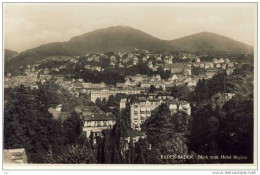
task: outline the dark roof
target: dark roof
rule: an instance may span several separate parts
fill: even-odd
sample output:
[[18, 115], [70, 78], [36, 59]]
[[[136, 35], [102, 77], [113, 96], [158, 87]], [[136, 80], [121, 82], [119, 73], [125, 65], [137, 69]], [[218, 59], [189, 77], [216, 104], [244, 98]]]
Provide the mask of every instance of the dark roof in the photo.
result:
[[[91, 115], [87, 115], [83, 116], [84, 121], [105, 121], [112, 120], [116, 120], [116, 117], [114, 115], [110, 114], [108, 116], [105, 114], [93, 114]], [[93, 117], [91, 116], [93, 115]]]

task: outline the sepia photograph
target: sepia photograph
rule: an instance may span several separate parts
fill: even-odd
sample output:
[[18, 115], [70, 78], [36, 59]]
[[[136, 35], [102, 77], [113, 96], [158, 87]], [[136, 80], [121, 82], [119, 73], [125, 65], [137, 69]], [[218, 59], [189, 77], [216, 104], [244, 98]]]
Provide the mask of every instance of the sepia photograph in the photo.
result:
[[224, 168], [243, 169], [257, 169], [257, 13], [257, 3], [118, 3], [17, 3], [6, 2], [2, 4], [3, 25], [3, 56], [2, 137], [2, 169], [7, 169], [151, 169], [219, 169]]

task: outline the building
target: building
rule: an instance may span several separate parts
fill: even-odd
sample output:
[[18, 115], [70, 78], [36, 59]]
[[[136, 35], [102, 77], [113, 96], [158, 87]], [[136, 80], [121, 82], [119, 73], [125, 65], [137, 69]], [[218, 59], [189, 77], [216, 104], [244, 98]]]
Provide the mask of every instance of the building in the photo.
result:
[[172, 114], [176, 113], [178, 111], [183, 111], [187, 113], [189, 115], [191, 115], [191, 108], [189, 103], [185, 101], [181, 101], [175, 100], [176, 101], [171, 101], [169, 105], [169, 108]]
[[214, 63], [212, 62], [204, 62], [204, 68], [207, 69], [214, 68]]
[[226, 69], [227, 68], [227, 64], [223, 64], [221, 65], [222, 69]]
[[105, 98], [107, 100], [108, 100], [110, 95], [114, 95], [114, 96], [119, 93], [124, 93], [128, 95], [135, 94], [141, 94], [144, 90], [143, 88], [127, 89], [110, 89], [106, 88], [108, 89], [95, 89], [91, 90], [90, 95], [91, 101], [94, 102], [95, 102], [97, 98], [101, 99], [101, 100]]
[[201, 68], [204, 68], [205, 66], [205, 64], [203, 62], [199, 64], [200, 69]]
[[155, 108], [159, 107], [159, 105], [163, 102], [162, 100], [154, 99], [151, 99], [147, 100], [138, 100], [130, 104], [130, 110], [131, 128], [134, 129], [138, 130], [142, 129], [140, 127], [142, 123], [144, 123], [147, 118], [151, 117], [151, 113]]
[[150, 69], [154, 68], [153, 67], [153, 63], [150, 61], [151, 62], [147, 62], [149, 63], [147, 64]]
[[191, 115], [191, 108], [189, 103], [185, 101], [181, 101], [175, 100], [171, 97], [168, 95], [162, 96], [157, 96], [157, 98], [153, 97], [152, 98], [142, 97], [134, 101], [133, 101], [129, 104], [130, 108], [130, 112], [131, 128], [135, 130], [141, 130], [141, 124], [143, 124], [147, 118], [151, 117], [151, 115], [152, 111], [161, 105], [162, 103], [169, 104], [169, 108], [172, 114], [176, 113], [178, 111], [183, 111], [187, 113], [189, 115]]
[[200, 62], [196, 62], [192, 64], [194, 67], [200, 67]]
[[199, 63], [200, 61], [200, 57], [195, 56], [197, 57], [195, 57], [195, 62]]
[[150, 79], [149, 78], [147, 75], [136, 74], [138, 75], [133, 76], [132, 79], [134, 81], [137, 83]]
[[187, 84], [189, 87], [195, 87], [197, 85], [197, 81], [195, 80], [193, 80], [191, 81]]
[[191, 75], [191, 69], [187, 64], [181, 63], [175, 63], [171, 64], [165, 64], [163, 70], [164, 68], [164, 71], [168, 70], [172, 72], [170, 73], [177, 74]]
[[178, 80], [178, 78], [176, 74], [174, 74], [167, 80], [170, 82], [174, 82]]
[[144, 88], [149, 89], [152, 85], [156, 87], [157, 89], [162, 88], [162, 90], [165, 90], [165, 82], [162, 80], [158, 81], [144, 81], [141, 83], [141, 87]]
[[219, 62], [220, 61], [216, 58], [215, 58], [212, 60], [214, 64], [218, 64]]
[[124, 83], [116, 83], [116, 88], [125, 89], [126, 89], [126, 84]]
[[206, 72], [206, 78], [208, 79], [213, 77], [213, 76], [217, 74], [218, 70], [216, 69], [207, 69]]
[[216, 64], [215, 65], [216, 68], [221, 68], [222, 67], [220, 63]]
[[219, 61], [219, 63], [224, 63], [224, 59], [222, 58], [220, 58]]
[[155, 77], [156, 80], [159, 81], [161, 80], [161, 77], [158, 73]]
[[230, 68], [226, 69], [226, 71], [227, 75], [231, 75], [233, 73], [233, 69]]
[[18, 149], [5, 149], [3, 150], [4, 158], [3, 163], [6, 164], [27, 164], [28, 162], [28, 161], [25, 149], [24, 148], [20, 148]]
[[116, 111], [123, 111], [121, 110], [126, 109], [128, 100], [127, 97], [127, 95], [125, 94], [116, 94], [113, 106]]
[[139, 58], [135, 57], [133, 59], [133, 65], [137, 65], [138, 63], [138, 59]]
[[83, 88], [105, 88], [106, 86], [106, 84], [102, 82], [103, 83], [93, 83], [85, 82], [87, 83], [83, 82], [82, 83]]
[[86, 137], [89, 138], [92, 132], [92, 135], [97, 136], [101, 135], [103, 129], [109, 129], [113, 128], [114, 124], [116, 123], [116, 119], [114, 115], [110, 113], [105, 113], [97, 107], [95, 106], [88, 106], [82, 113], [83, 123], [84, 121], [83, 131], [87, 132], [86, 133]]
[[226, 64], [230, 63], [230, 62], [229, 58], [226, 58], [225, 61], [225, 63], [228, 63]]

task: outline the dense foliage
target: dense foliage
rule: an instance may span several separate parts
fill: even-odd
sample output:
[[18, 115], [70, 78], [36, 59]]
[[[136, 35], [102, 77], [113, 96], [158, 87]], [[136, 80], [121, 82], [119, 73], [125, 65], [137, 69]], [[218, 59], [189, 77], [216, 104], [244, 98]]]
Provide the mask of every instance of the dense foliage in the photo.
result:
[[[44, 89], [32, 90], [21, 85], [20, 87], [8, 90], [8, 98], [5, 98], [6, 101], [4, 113], [4, 149], [25, 148], [29, 163], [66, 163], [67, 160], [62, 160], [62, 158], [67, 159], [65, 155], [62, 155], [63, 149], [78, 149], [77, 145], [75, 148], [69, 145], [79, 144], [82, 145], [88, 145], [86, 138], [82, 133], [82, 124], [78, 115], [74, 112], [66, 119], [64, 121], [62, 126], [61, 120], [54, 119], [52, 115], [48, 112], [49, 100], [51, 101], [51, 97], [45, 95], [49, 94]], [[91, 160], [88, 163], [93, 163], [93, 158], [87, 157], [94, 153], [88, 151], [84, 159]], [[71, 159], [74, 164], [79, 159], [75, 160]], [[85, 147], [83, 151], [86, 151]], [[85, 160], [81, 160], [83, 161], [87, 163]]]
[[[219, 156], [219, 159], [209, 162], [220, 162], [224, 163], [237, 162], [245, 162], [249, 163], [253, 162], [253, 133], [254, 129], [253, 124], [254, 119], [253, 110], [254, 99], [253, 98], [253, 68], [249, 65], [244, 65], [237, 69], [236, 69], [232, 75], [228, 76], [224, 74], [219, 74], [208, 80], [204, 80], [200, 81], [195, 89], [194, 96], [193, 116], [191, 134], [189, 148], [199, 154]], [[240, 159], [220, 159], [220, 155], [244, 156], [240, 161]], [[227, 96], [231, 94], [231, 97]]]

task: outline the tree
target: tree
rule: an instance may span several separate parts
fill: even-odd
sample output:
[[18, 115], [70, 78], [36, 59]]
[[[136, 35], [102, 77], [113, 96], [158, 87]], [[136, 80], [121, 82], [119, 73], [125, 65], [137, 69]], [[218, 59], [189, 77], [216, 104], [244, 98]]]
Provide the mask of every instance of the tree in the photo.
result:
[[111, 141], [112, 146], [113, 144], [114, 154], [112, 158], [112, 163], [114, 160], [114, 163], [124, 163], [125, 161], [122, 154], [122, 150], [121, 152], [124, 143], [122, 143], [122, 140], [124, 140], [124, 133], [128, 132], [127, 131], [127, 120], [121, 116], [120, 112], [119, 115], [117, 118], [116, 124], [114, 126], [111, 132], [111, 133], [110, 137]]
[[82, 133], [83, 129], [83, 124], [82, 120], [81, 120], [79, 115], [74, 111], [70, 114], [72, 115], [64, 121], [63, 124], [63, 129], [65, 133], [66, 137], [66, 143], [68, 144], [72, 144], [77, 143], [77, 142], [79, 138]]
[[189, 129], [190, 122], [190, 118], [186, 112], [182, 111], [177, 111], [173, 116], [173, 121], [175, 124], [175, 128], [178, 133], [180, 133], [189, 134], [190, 128]]
[[129, 160], [130, 158], [129, 163], [135, 164], [137, 162], [135, 161], [136, 155], [135, 149], [132, 137], [130, 140], [129, 147]]
[[195, 88], [193, 92], [192, 101], [196, 101], [196, 102], [200, 103], [204, 101], [209, 99], [209, 92], [208, 92], [209, 90], [205, 79], [201, 79], [203, 80], [199, 80], [196, 87]]
[[[174, 119], [174, 117], [171, 113], [168, 106], [165, 104], [161, 104], [158, 108], [154, 110], [151, 117], [145, 121], [144, 128], [142, 128], [146, 131], [148, 142], [151, 143], [152, 149], [149, 154], [156, 156], [161, 158], [161, 155], [186, 155], [188, 151], [187, 145], [185, 144], [186, 140], [179, 131], [185, 132], [188, 128], [182, 126], [186, 125], [184, 118], [184, 114], [180, 113], [176, 115], [177, 119]], [[161, 160], [150, 158], [150, 161], [154, 161], [158, 163], [183, 163], [186, 161], [180, 160], [175, 160], [161, 159]], [[142, 152], [139, 152], [140, 158], [142, 158]], [[138, 159], [141, 160], [143, 159]]]
[[209, 123], [209, 119], [210, 117], [215, 115], [215, 114], [212, 110], [212, 108], [210, 104], [205, 104], [207, 105], [202, 105], [195, 108], [193, 108], [193, 117], [191, 124], [191, 133], [190, 137], [189, 148], [199, 154], [205, 154], [205, 155], [209, 154], [210, 148], [211, 148], [210, 145], [209, 139], [211, 138], [210, 131], [211, 127]]
[[144, 124], [144, 128], [143, 128], [146, 132], [148, 141], [152, 144], [152, 146], [156, 145], [163, 142], [163, 141], [168, 139], [174, 135], [175, 133], [174, 124], [171, 122], [172, 118], [169, 108], [166, 104], [161, 104], [160, 106], [153, 111], [151, 117], [146, 120]]
[[205, 75], [206, 72], [204, 68], [196, 67], [192, 67], [191, 71], [192, 75], [202, 75], [200, 74]]
[[245, 97], [241, 96], [235, 96], [229, 101], [224, 104], [222, 108], [224, 115], [219, 120], [220, 125], [219, 126], [219, 130], [216, 141], [221, 154], [240, 155], [247, 156], [247, 159], [242, 160], [238, 160], [238, 162], [243, 163], [253, 163], [253, 133], [254, 135], [253, 128], [253, 99], [249, 99]]
[[[176, 135], [168, 140], [165, 140], [161, 145], [160, 154], [163, 155], [176, 155], [180, 156], [187, 155], [188, 153], [188, 148], [185, 142], [183, 141], [185, 140], [181, 135], [177, 135], [176, 133]], [[180, 159], [176, 158], [178, 159], [163, 159], [163, 163], [186, 163], [186, 160], [184, 159]]]
[[188, 101], [190, 100], [190, 93], [191, 93], [189, 88], [185, 83], [184, 85], [174, 86], [172, 87], [171, 92], [171, 93], [174, 98], [179, 98], [177, 99]]
[[171, 71], [170, 70], [166, 70], [164, 73], [164, 79], [166, 80], [170, 78], [171, 76]]
[[153, 85], [151, 85], [149, 91], [149, 93], [154, 93], [156, 91], [156, 87]]
[[64, 148], [62, 154], [57, 157], [55, 161], [55, 163], [60, 164], [91, 164], [96, 163], [94, 152], [90, 149], [83, 145], [69, 145], [65, 147]]
[[28, 161], [34, 163], [42, 163], [45, 161], [45, 157], [49, 149], [50, 144], [54, 146], [60, 144], [59, 132], [58, 127], [59, 123], [53, 119], [51, 114], [47, 111], [47, 107], [43, 105], [38, 105], [44, 103], [41, 101], [36, 101], [38, 93], [22, 86], [14, 89], [10, 96], [14, 97], [5, 105], [4, 116], [4, 149], [25, 148], [28, 157]]
[[145, 164], [146, 163], [145, 160], [143, 150], [141, 145], [137, 144], [136, 143], [135, 150], [136, 154], [137, 152], [135, 163], [138, 164]]
[[114, 95], [110, 95], [108, 101], [107, 102], [108, 106], [114, 106], [115, 102], [115, 98]]
[[100, 98], [97, 98], [95, 102], [95, 103], [97, 106], [101, 106], [102, 104], [101, 105], [102, 102]]

